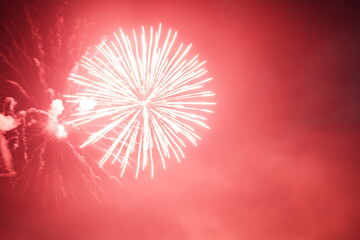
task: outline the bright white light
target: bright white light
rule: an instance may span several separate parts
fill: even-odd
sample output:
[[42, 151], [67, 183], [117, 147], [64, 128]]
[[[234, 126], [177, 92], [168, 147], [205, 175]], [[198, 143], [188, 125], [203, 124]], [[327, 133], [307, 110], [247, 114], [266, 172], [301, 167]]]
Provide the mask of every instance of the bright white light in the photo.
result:
[[58, 138], [63, 138], [67, 137], [67, 133], [65, 127], [62, 125], [58, 123], [58, 116], [61, 115], [64, 109], [63, 102], [59, 99], [54, 99], [51, 104], [48, 113], [49, 118], [48, 121], [48, 130]]
[[90, 98], [81, 98], [79, 104], [78, 111], [82, 112], [91, 111], [89, 110], [94, 110], [95, 107], [97, 103], [96, 102], [96, 101]]
[[[133, 30], [132, 37], [128, 36], [121, 30], [92, 48], [83, 57], [75, 73], [72, 73], [68, 79], [78, 86], [79, 91], [72, 95], [66, 95], [70, 102], [79, 102], [81, 107], [84, 99], [90, 99], [96, 102], [96, 109], [87, 107], [88, 111], [73, 114], [74, 119], [68, 123], [76, 125], [90, 124], [96, 121], [96, 126], [101, 125], [81, 147], [94, 143], [106, 136], [111, 136], [114, 140], [108, 148], [100, 162], [101, 166], [110, 159], [121, 162], [122, 175], [131, 158], [136, 160], [136, 177], [140, 169], [144, 170], [150, 164], [152, 177], [153, 176], [154, 166], [154, 159], [159, 159], [165, 169], [165, 158], [175, 157], [179, 161], [184, 155], [183, 149], [188, 141], [195, 145], [200, 138], [194, 131], [197, 125], [207, 128], [203, 114], [213, 112], [208, 109], [214, 102], [209, 102], [208, 98], [214, 95], [211, 91], [202, 90], [204, 84], [213, 78], [204, 78], [206, 71], [203, 67], [206, 62], [200, 62], [197, 55], [191, 58], [186, 57], [190, 50], [191, 45], [186, 47], [182, 44], [178, 45], [175, 41], [177, 34], [169, 30], [162, 38], [161, 25], [158, 30], [154, 31], [152, 26], [147, 34], [143, 27], [140, 37]], [[87, 106], [92, 104], [83, 104]]]
[[62, 113], [64, 109], [64, 107], [62, 101], [59, 99], [54, 99], [51, 104], [50, 106], [49, 113], [51, 115], [55, 117], [56, 117], [62, 114]]
[[64, 126], [62, 125], [57, 125], [56, 130], [56, 136], [59, 138], [63, 138], [67, 137], [67, 133]]

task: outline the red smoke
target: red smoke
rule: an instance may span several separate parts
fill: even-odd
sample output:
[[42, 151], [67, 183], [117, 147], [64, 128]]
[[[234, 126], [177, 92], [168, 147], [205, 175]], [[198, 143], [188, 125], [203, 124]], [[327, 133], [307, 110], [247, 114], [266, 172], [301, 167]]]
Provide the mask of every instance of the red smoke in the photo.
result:
[[[0, 218], [0, 239], [148, 239], [271, 240], [305, 239], [342, 240], [356, 240], [359, 235], [359, 196], [358, 184], [359, 162], [359, 83], [360, 35], [358, 30], [359, 15], [353, 6], [330, 1], [323, 3], [287, 2], [219, 1], [121, 1], [103, 0], [99, 1], [69, 1], [69, 18], [87, 17], [95, 24], [89, 37], [89, 44], [97, 43], [101, 36], [111, 33], [119, 27], [130, 30], [141, 25], [154, 26], [161, 22], [164, 27], [179, 31], [179, 39], [193, 44], [193, 51], [200, 53], [201, 59], [207, 59], [206, 67], [215, 80], [207, 87], [215, 92], [217, 105], [214, 114], [209, 118], [210, 131], [201, 132], [202, 140], [197, 148], [191, 147], [186, 149], [186, 159], [180, 164], [170, 160], [166, 171], [157, 168], [154, 180], [145, 174], [135, 181], [131, 170], [121, 181], [124, 186], [104, 185], [106, 200], [101, 204], [84, 202], [79, 209], [71, 209], [58, 218], [49, 213], [25, 212], [7, 208]], [[46, 20], [46, 11], [52, 7], [33, 1]], [[7, 206], [7, 196], [1, 195], [3, 206]], [[4, 10], [7, 15], [16, 14], [16, 10]], [[9, 185], [2, 183], [4, 192]]]

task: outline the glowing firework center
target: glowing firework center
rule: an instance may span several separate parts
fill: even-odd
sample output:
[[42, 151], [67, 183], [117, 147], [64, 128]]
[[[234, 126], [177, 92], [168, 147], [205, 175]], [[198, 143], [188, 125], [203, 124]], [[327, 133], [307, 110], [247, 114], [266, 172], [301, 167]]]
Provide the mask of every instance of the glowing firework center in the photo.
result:
[[119, 162], [122, 168], [121, 176], [132, 158], [136, 164], [136, 176], [150, 164], [152, 177], [154, 172], [154, 160], [159, 159], [165, 169], [165, 159], [174, 155], [179, 162], [184, 155], [183, 149], [188, 141], [195, 145], [200, 138], [195, 132], [196, 125], [208, 128], [204, 114], [213, 112], [207, 108], [215, 103], [208, 101], [208, 98], [214, 95], [211, 91], [203, 90], [203, 85], [213, 78], [204, 78], [206, 71], [203, 66], [206, 62], [198, 62], [198, 54], [190, 59], [186, 58], [191, 46], [186, 47], [182, 44], [177, 45], [175, 42], [177, 34], [169, 30], [163, 38], [161, 34], [161, 24], [156, 32], [151, 26], [148, 34], [143, 27], [139, 37], [134, 30], [131, 37], [127, 36], [121, 29], [110, 37], [90, 49], [83, 57], [79, 65], [71, 74], [68, 79], [77, 86], [77, 90], [71, 95], [66, 95], [68, 102], [72, 102], [78, 105], [77, 112], [72, 115], [73, 119], [69, 122], [77, 126], [94, 124], [91, 134], [82, 147], [100, 140], [106, 137], [112, 140], [100, 162], [101, 167], [106, 161]]

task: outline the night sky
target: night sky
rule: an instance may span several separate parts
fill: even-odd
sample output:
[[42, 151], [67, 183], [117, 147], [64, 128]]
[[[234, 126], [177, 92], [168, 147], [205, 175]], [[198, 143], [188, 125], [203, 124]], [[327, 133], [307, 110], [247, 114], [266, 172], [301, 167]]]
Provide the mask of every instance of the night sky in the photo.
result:
[[[178, 31], [178, 41], [194, 44], [192, 50], [205, 60], [209, 76], [215, 77], [206, 87], [216, 93], [214, 112], [209, 118], [210, 130], [199, 129], [202, 138], [197, 147], [189, 145], [185, 150], [186, 157], [179, 165], [174, 158], [167, 161], [167, 169], [163, 171], [159, 163], [155, 171], [155, 178], [151, 179], [149, 171], [142, 172], [138, 179], [134, 179], [134, 171], [129, 169], [118, 185], [105, 180], [102, 184], [104, 194], [100, 204], [83, 198], [80, 204], [55, 211], [33, 206], [24, 208], [26, 202], [16, 202], [11, 194], [12, 183], [9, 178], [0, 179], [0, 239], [9, 240], [48, 239], [67, 239], [112, 240], [122, 239], [165, 240], [353, 240], [360, 239], [360, 195], [359, 190], [360, 150], [359, 146], [360, 126], [360, 15], [356, 6], [338, 1], [248, 1], [222, 0], [164, 1], [69, 0], [65, 12], [66, 28], [71, 29], [77, 19], [87, 19], [88, 25], [84, 46], [74, 58], [65, 60], [72, 63], [78, 61], [86, 46], [97, 44], [103, 35], [111, 34], [120, 27], [126, 31], [144, 26], [157, 26], [161, 21], [164, 29], [171, 28]], [[31, 39], [26, 31], [29, 27], [23, 19], [25, 5], [45, 36], [55, 18], [55, 12], [63, 5], [60, 1], [13, 1], [1, 4], [1, 20], [4, 24], [13, 18], [26, 41]], [[19, 111], [31, 107], [44, 108], [47, 104], [45, 95], [37, 86], [37, 80], [30, 75], [26, 83], [22, 82], [1, 62], [0, 97], [11, 96], [17, 98]], [[48, 85], [61, 95], [66, 93], [66, 77], [73, 65], [62, 65], [61, 74], [48, 80]], [[35, 106], [21, 98], [17, 92], [5, 84], [7, 78], [20, 83], [40, 102]], [[11, 46], [8, 34], [0, 34], [1, 41]], [[20, 61], [18, 67], [28, 73], [30, 67]]]

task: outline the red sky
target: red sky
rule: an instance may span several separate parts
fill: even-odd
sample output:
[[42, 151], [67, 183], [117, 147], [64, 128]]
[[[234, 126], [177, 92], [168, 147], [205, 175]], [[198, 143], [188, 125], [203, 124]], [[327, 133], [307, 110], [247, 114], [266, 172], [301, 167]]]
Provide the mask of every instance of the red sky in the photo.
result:
[[[68, 239], [111, 240], [116, 239], [171, 240], [290, 240], [354, 240], [359, 238], [359, 192], [358, 188], [359, 158], [360, 35], [358, 29], [359, 15], [354, 6], [334, 1], [319, 3], [299, 1], [293, 4], [286, 1], [264, 2], [227, 0], [221, 1], [137, 1], [94, 0], [90, 1], [69, 1], [70, 17], [88, 17], [94, 24], [88, 41], [96, 43], [101, 36], [111, 33], [119, 27], [130, 29], [162, 23], [163, 27], [177, 30], [182, 41], [193, 44], [192, 51], [200, 54], [201, 59], [206, 59], [208, 72], [215, 79], [207, 87], [216, 93], [215, 113], [209, 117], [210, 131], [199, 130], [203, 138], [198, 147], [187, 147], [186, 158], [180, 165], [174, 159], [167, 162], [168, 170], [157, 169], [154, 180], [145, 172], [136, 181], [131, 170], [121, 181], [123, 186], [105, 185], [106, 198], [101, 205], [86, 202], [79, 208], [57, 217], [50, 213], [26, 212], [17, 211], [15, 207], [6, 210], [0, 218], [0, 239]], [[47, 20], [46, 11], [52, 7], [35, 0], [33, 4]], [[6, 12], [6, 16], [20, 14], [10, 7]], [[6, 195], [2, 194], [2, 202], [7, 202]]]

